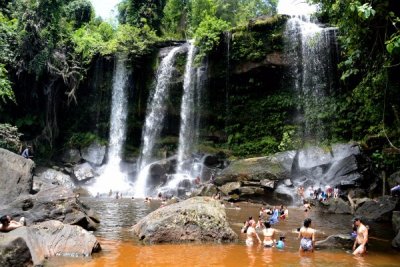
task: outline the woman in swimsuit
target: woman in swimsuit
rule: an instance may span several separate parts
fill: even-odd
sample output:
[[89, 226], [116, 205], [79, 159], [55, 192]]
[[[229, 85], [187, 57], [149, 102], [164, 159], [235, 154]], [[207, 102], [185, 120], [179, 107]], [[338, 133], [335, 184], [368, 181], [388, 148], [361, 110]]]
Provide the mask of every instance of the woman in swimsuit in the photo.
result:
[[300, 242], [300, 246], [299, 250], [300, 252], [309, 251], [313, 252], [314, 251], [315, 239], [315, 229], [314, 229], [310, 227], [311, 223], [311, 220], [312, 219], [308, 218], [304, 220], [304, 226], [300, 229], [298, 238], [301, 238]]
[[270, 224], [267, 220], [264, 224], [265, 228], [263, 230], [264, 239], [263, 242], [264, 247], [273, 247], [273, 246], [275, 242], [275, 229], [270, 227], [272, 226]]
[[248, 246], [252, 246], [254, 243], [254, 238], [257, 238], [258, 242], [261, 243], [261, 240], [258, 235], [255, 229], [256, 225], [256, 223], [253, 219], [251, 222], [251, 224], [248, 228], [246, 232], [247, 237], [246, 240], [246, 245]]

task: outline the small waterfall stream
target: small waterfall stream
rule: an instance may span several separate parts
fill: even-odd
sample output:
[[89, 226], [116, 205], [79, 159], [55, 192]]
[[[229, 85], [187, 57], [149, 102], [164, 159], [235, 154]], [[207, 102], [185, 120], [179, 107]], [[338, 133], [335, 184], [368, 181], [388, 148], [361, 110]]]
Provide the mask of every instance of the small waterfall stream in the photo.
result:
[[155, 146], [162, 130], [167, 107], [167, 100], [169, 96], [169, 85], [173, 70], [174, 70], [174, 64], [175, 58], [181, 47], [174, 47], [162, 60], [157, 72], [157, 78], [156, 85], [153, 96], [151, 98], [148, 103], [147, 112], [145, 123], [142, 136], [142, 147], [140, 159], [138, 167], [138, 175], [134, 190], [135, 194], [135, 197], [146, 197], [146, 190], [147, 182], [150, 166], [148, 166], [152, 161]]
[[126, 56], [122, 55], [117, 55], [114, 70], [112, 90], [112, 104], [110, 119], [110, 124], [109, 139], [108, 152], [107, 156], [108, 160], [103, 172], [96, 180], [94, 184], [88, 188], [93, 195], [99, 193], [106, 193], [111, 190], [114, 192], [121, 191], [126, 192], [129, 187], [128, 179], [126, 174], [122, 172], [120, 168], [121, 158], [126, 137], [126, 130], [127, 108], [128, 103], [126, 90], [129, 74], [126, 65]]

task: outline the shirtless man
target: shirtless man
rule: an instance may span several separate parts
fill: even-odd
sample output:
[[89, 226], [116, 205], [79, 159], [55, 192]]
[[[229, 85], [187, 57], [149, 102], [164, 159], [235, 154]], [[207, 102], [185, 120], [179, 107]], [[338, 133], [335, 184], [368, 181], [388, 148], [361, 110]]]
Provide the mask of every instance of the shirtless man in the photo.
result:
[[362, 223], [360, 218], [355, 218], [354, 220], [354, 224], [357, 228], [357, 234], [353, 247], [353, 255], [363, 255], [366, 251], [366, 247], [368, 240], [368, 230], [366, 226]]
[[8, 232], [17, 228], [24, 226], [25, 222], [25, 218], [23, 217], [21, 217], [20, 222], [19, 222], [12, 220], [11, 221], [11, 217], [7, 215], [3, 215], [5, 216], [0, 217], [0, 232]]
[[275, 234], [276, 230], [273, 228], [271, 228], [271, 226], [269, 222], [267, 221], [263, 223], [265, 227], [262, 232], [263, 232], [264, 238], [263, 243], [264, 247], [268, 248], [273, 246], [274, 245], [276, 241], [275, 238]]
[[315, 241], [315, 229], [314, 229], [310, 227], [311, 223], [311, 220], [312, 219], [308, 218], [304, 220], [304, 226], [300, 228], [298, 238], [300, 238], [300, 246], [299, 251], [301, 252], [308, 251], [312, 252], [314, 251]]
[[253, 246], [254, 242], [254, 240], [256, 237], [258, 241], [261, 245], [261, 240], [258, 235], [255, 229], [256, 225], [256, 222], [254, 220], [250, 220], [251, 223], [246, 232], [247, 237], [246, 240], [246, 245], [249, 246]]

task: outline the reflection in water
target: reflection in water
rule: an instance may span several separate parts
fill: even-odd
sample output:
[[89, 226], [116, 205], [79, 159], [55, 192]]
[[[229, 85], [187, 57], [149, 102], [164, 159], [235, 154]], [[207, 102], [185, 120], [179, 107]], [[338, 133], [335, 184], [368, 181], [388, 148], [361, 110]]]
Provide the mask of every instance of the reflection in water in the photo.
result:
[[273, 253], [278, 252], [279, 254], [279, 252], [272, 248], [264, 248], [262, 252], [262, 257], [263, 261], [266, 266], [271, 266], [273, 263], [273, 257], [272, 259]]
[[[274, 248], [270, 249], [265, 249], [257, 244], [252, 247], [246, 247], [244, 235], [240, 234], [241, 225], [249, 216], [258, 217], [259, 205], [241, 203], [241, 210], [226, 209], [229, 223], [235, 232], [239, 234], [239, 242], [232, 244], [177, 244], [143, 245], [138, 242], [131, 230], [131, 226], [150, 212], [158, 208], [161, 204], [156, 201], [144, 204], [142, 200], [122, 199], [106, 199], [82, 198], [82, 201], [98, 213], [101, 224], [95, 233], [102, 247], [102, 251], [87, 259], [55, 257], [46, 262], [45, 267], [103, 267], [160, 266], [164, 267], [173, 266], [238, 266], [242, 267], [251, 266], [305, 266], [344, 267], [397, 266], [400, 261], [400, 254], [390, 249], [390, 241], [379, 239], [371, 239], [368, 254], [363, 257], [352, 257], [351, 252], [351, 245], [346, 249], [319, 250], [301, 256], [298, 251], [299, 241], [296, 233], [292, 230], [301, 226], [304, 219], [304, 211], [299, 208], [290, 208], [288, 220], [282, 221], [273, 227], [280, 231], [277, 236], [283, 233], [286, 237], [285, 249], [281, 251]], [[350, 234], [350, 229], [351, 215], [343, 215], [321, 214], [311, 211], [308, 215], [312, 218], [314, 226], [318, 231], [316, 236], [317, 240], [321, 240], [332, 234]], [[391, 233], [391, 228], [384, 225], [373, 224], [374, 235], [378, 237], [388, 237]]]

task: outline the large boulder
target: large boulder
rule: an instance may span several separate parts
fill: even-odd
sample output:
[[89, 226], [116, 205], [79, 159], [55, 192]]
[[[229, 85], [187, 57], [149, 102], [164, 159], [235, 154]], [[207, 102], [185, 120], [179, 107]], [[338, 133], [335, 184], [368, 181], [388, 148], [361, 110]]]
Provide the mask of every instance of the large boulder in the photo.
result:
[[317, 249], [340, 249], [344, 248], [346, 249], [350, 249], [354, 242], [349, 235], [338, 234], [336, 235], [332, 235], [323, 240], [319, 241], [317, 241], [315, 245]]
[[57, 221], [49, 221], [26, 227], [22, 227], [14, 230], [8, 233], [0, 233], [0, 266], [31, 266], [31, 262], [36, 266], [41, 266], [46, 258], [56, 256], [89, 257], [92, 253], [101, 250], [100, 245], [94, 235], [78, 226], [67, 225]]
[[88, 146], [81, 149], [82, 158], [88, 162], [89, 162], [98, 166], [102, 164], [104, 160], [106, 151], [106, 146], [102, 145], [97, 142], [94, 142]]
[[89, 180], [98, 175], [96, 173], [89, 163], [85, 162], [85, 163], [74, 166], [73, 171], [75, 178], [80, 182], [84, 182]]
[[74, 164], [79, 163], [82, 159], [80, 152], [78, 149], [67, 149], [65, 150], [64, 150], [61, 156], [60, 160], [65, 163], [69, 163]]
[[229, 226], [226, 218], [226, 214], [224, 209], [220, 202], [209, 197], [195, 197], [178, 203], [169, 205], [158, 209], [140, 220], [137, 224], [133, 226], [133, 232], [139, 239], [147, 243], [189, 242], [203, 241], [212, 242], [229, 242], [237, 240], [237, 235]]
[[257, 158], [253, 158], [238, 160], [233, 162], [217, 176], [215, 180], [215, 184], [219, 186], [230, 182], [253, 181], [258, 181], [266, 179], [271, 180], [283, 180], [289, 177], [289, 174], [276, 158], [270, 157], [261, 157]]
[[48, 168], [38, 168], [35, 172], [34, 182], [33, 187], [34, 191], [40, 191], [40, 188], [45, 184], [63, 185], [64, 186], [68, 188], [72, 189], [76, 186], [75, 185], [70, 175], [63, 173], [63, 172]]
[[28, 194], [31, 192], [33, 183], [33, 170], [35, 166], [33, 161], [25, 158], [10, 151], [0, 148], [0, 205], [6, 204], [13, 200], [22, 194]]
[[95, 215], [92, 210], [82, 204], [71, 190], [62, 186], [47, 184], [35, 195], [22, 195], [15, 200], [5, 205], [0, 207], [0, 214], [9, 214], [15, 217], [19, 217], [24, 216], [29, 224], [49, 220], [57, 220], [66, 224], [77, 225], [89, 230], [94, 230], [98, 227], [99, 220]]
[[322, 207], [322, 211], [330, 213], [343, 214], [351, 214], [351, 208], [349, 204], [342, 199], [340, 198], [334, 199], [336, 198], [331, 198], [324, 202], [320, 202], [318, 201], [320, 207]]
[[362, 217], [363, 219], [375, 221], [390, 221], [392, 213], [392, 211], [396, 208], [398, 199], [393, 197], [387, 196], [383, 196], [376, 199], [371, 199], [363, 203], [356, 211], [356, 216]]
[[31, 253], [29, 248], [27, 244], [24, 239], [19, 237], [11, 238], [8, 240], [3, 239], [4, 234], [0, 234], [1, 237], [0, 242], [0, 266], [5, 267], [16, 267], [14, 266], [28, 267], [33, 266], [33, 262]]

